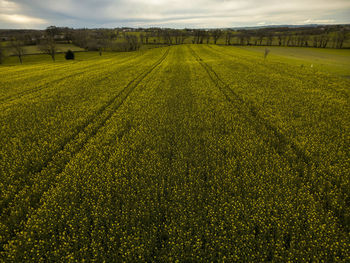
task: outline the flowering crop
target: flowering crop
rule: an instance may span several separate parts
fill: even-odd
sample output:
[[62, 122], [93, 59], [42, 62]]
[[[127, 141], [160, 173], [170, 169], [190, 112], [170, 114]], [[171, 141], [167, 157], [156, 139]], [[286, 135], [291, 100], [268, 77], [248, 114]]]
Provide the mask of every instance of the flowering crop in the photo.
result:
[[350, 256], [349, 229], [349, 166], [349, 80], [243, 54], [236, 48], [199, 45], [185, 45], [112, 56], [102, 61], [45, 67], [41, 65], [6, 68], [8, 79], [0, 90], [1, 125], [0, 154], [1, 189], [0, 196], [0, 251], [2, 260], [10, 262], [82, 262], [284, 262], [347, 262]]

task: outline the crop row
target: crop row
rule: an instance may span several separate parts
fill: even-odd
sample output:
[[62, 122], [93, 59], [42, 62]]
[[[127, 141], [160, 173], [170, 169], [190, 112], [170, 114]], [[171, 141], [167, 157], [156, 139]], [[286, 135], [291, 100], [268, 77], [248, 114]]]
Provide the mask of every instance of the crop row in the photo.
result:
[[[40, 195], [40, 202], [28, 213], [28, 219], [15, 228], [15, 234], [4, 247], [3, 259], [7, 261], [39, 261], [140, 262], [261, 262], [267, 261], [282, 262], [346, 262], [349, 257], [349, 242], [346, 232], [331, 212], [327, 211], [311, 190], [313, 186], [311, 180], [317, 180], [318, 174], [311, 172], [305, 175], [303, 171], [313, 160], [313, 155], [304, 153], [305, 149], [291, 139], [285, 128], [276, 125], [276, 119], [264, 112], [269, 105], [262, 109], [256, 100], [247, 100], [249, 90], [241, 89], [232, 83], [239, 82], [246, 88], [245, 69], [253, 71], [251, 64], [242, 58], [221, 60], [219, 52], [209, 53], [205, 47], [194, 47], [192, 51], [187, 46], [177, 46], [170, 49], [168, 56], [161, 59], [130, 85], [133, 89], [132, 96], [126, 96], [121, 105], [86, 142], [82, 148], [74, 154], [68, 156], [69, 161], [55, 178], [55, 184]], [[28, 206], [25, 193], [12, 214]], [[268, 65], [265, 74], [267, 78], [273, 78], [273, 67]], [[39, 181], [30, 190], [35, 192], [46, 184], [40, 185]], [[312, 177], [305, 182], [304, 176]], [[266, 87], [261, 87], [261, 92], [265, 92]]]
[[[311, 190], [326, 209], [332, 211], [346, 231], [349, 231], [350, 210], [347, 204], [349, 197], [349, 156], [348, 139], [343, 135], [349, 132], [349, 121], [347, 112], [349, 108], [347, 96], [343, 91], [347, 84], [345, 80], [325, 75], [321, 73], [308, 72], [289, 67], [289, 73], [286, 77], [280, 64], [278, 70], [274, 64], [270, 65], [265, 62], [260, 66], [258, 61], [255, 67], [250, 67], [250, 72], [239, 71], [232, 77], [232, 67], [230, 63], [221, 64], [215, 67], [225, 80], [222, 84], [224, 86], [230, 83], [229, 92], [248, 106], [246, 111], [259, 118], [254, 118], [256, 125], [259, 119], [264, 121], [266, 127], [276, 136], [269, 136], [269, 140], [274, 137], [279, 140], [273, 144], [279, 148], [287, 142], [292, 150], [292, 155], [283, 147], [279, 150], [297, 166], [301, 173], [303, 183], [311, 185]], [[222, 61], [226, 62], [231, 60], [226, 57]], [[216, 52], [215, 57], [220, 56], [220, 52]], [[247, 60], [240, 58], [243, 64]], [[269, 73], [272, 69], [275, 74]]]
[[27, 171], [15, 174], [11, 177], [8, 172], [4, 178], [3, 186], [6, 191], [2, 192], [2, 212], [1, 216], [3, 237], [2, 235], [2, 243], [6, 243], [9, 236], [13, 235], [14, 231], [20, 226], [20, 223], [30, 209], [38, 203], [43, 192], [50, 188], [53, 183], [54, 185], [55, 177], [63, 168], [73, 155], [83, 147], [87, 140], [97, 132], [119, 107], [132, 91], [149, 72], [153, 70], [165, 57], [163, 57], [149, 68], [142, 72], [115, 95], [109, 98], [94, 114], [89, 116], [84, 122], [74, 129], [71, 136], [63, 140], [59, 146], [46, 156], [46, 161], [41, 155], [41, 164], [33, 167], [29, 167]]
[[[99, 61], [88, 62], [84, 60], [84, 64], [78, 62], [69, 64], [57, 65], [46, 70], [44, 68], [36, 69], [32, 66], [27, 74], [23, 74], [22, 72], [16, 74], [12, 71], [8, 72], [6, 77], [0, 82], [1, 86], [1, 93], [4, 94], [0, 101], [1, 104], [6, 103], [10, 100], [17, 99], [25, 95], [40, 91], [46, 88], [52, 87], [52, 85], [60, 83], [60, 81], [73, 78], [85, 74], [89, 74], [90, 78], [99, 79], [106, 76], [105, 75], [108, 71], [116, 65], [120, 66], [126, 63], [131, 63], [132, 60], [139, 59], [143, 54], [134, 54], [121, 57], [117, 56]], [[9, 76], [15, 76], [12, 80]], [[25, 87], [22, 83], [26, 83]]]

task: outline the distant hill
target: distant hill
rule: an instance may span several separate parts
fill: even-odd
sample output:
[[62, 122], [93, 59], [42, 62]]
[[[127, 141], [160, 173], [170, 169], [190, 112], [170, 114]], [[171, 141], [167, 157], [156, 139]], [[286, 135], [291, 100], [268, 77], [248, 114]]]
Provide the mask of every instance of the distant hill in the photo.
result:
[[325, 26], [350, 26], [350, 24], [339, 24], [335, 25], [319, 24], [307, 24], [303, 25], [273, 25], [255, 26], [237, 27], [231, 27], [226, 29], [234, 29], [239, 30], [244, 29], [248, 30], [251, 29], [255, 29], [274, 28], [313, 28]]

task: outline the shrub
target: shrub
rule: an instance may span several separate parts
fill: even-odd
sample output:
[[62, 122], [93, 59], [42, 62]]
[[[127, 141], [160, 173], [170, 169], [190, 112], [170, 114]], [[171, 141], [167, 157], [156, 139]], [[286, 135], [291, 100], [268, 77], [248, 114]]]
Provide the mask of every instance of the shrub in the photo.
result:
[[68, 50], [65, 55], [66, 60], [74, 60], [75, 58], [75, 57], [74, 53], [70, 50]]

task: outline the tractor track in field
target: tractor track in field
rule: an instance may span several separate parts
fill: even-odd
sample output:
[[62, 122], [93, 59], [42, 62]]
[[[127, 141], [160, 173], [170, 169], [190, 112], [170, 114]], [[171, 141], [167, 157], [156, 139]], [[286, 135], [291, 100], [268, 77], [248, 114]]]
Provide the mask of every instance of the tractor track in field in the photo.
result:
[[[311, 159], [299, 147], [292, 142], [282, 133], [267, 120], [259, 115], [259, 109], [250, 102], [246, 101], [230, 88], [230, 86], [226, 84], [210, 66], [201, 59], [199, 55], [196, 54], [192, 48], [190, 48], [192, 54], [200, 65], [204, 68], [211, 80], [219, 89], [223, 94], [228, 101], [232, 103], [236, 106], [243, 108], [243, 112], [247, 112], [250, 114], [245, 117], [249, 117], [250, 122], [257, 124], [260, 126], [255, 128], [263, 128], [271, 133], [277, 140], [278, 145], [272, 145], [278, 153], [283, 153], [287, 146], [290, 146], [294, 151], [299, 160], [306, 164], [311, 164]], [[260, 129], [256, 130], [259, 131]]]
[[[56, 150], [40, 168], [34, 171], [30, 171], [30, 173], [34, 178], [29, 185], [25, 185], [22, 189], [18, 189], [12, 198], [6, 201], [6, 207], [3, 207], [0, 219], [2, 223], [11, 212], [13, 207], [16, 207], [16, 199], [21, 200], [24, 196], [28, 201], [29, 207], [28, 211], [35, 208], [39, 203], [42, 196], [46, 191], [56, 184], [55, 177], [63, 171], [69, 162], [75, 155], [79, 153], [89, 140], [97, 134], [97, 133], [106, 123], [119, 108], [139, 84], [159, 66], [160, 66], [167, 57], [170, 49], [167, 49], [159, 60], [146, 70], [131, 81], [115, 96], [106, 104], [93, 116], [87, 120], [73, 136], [65, 141], [58, 150]], [[42, 187], [35, 191], [31, 186], [35, 185], [37, 181]], [[28, 213], [24, 213], [23, 217], [17, 219], [19, 223], [24, 221]], [[7, 243], [10, 240], [0, 242], [0, 251], [3, 250], [3, 245]], [[42, 174], [45, 170], [48, 177], [42, 178]], [[10, 234], [11, 238], [15, 236], [15, 230]], [[68, 153], [65, 152], [68, 147]], [[99, 116], [104, 115], [103, 118]], [[97, 118], [97, 121], [93, 121]], [[14, 222], [8, 222], [12, 224]]]
[[[261, 116], [258, 108], [252, 102], [246, 101], [230, 88], [207, 63], [203, 61], [201, 57], [189, 46], [190, 51], [198, 63], [200, 64], [216, 87], [220, 90], [226, 99], [228, 101], [240, 110], [240, 111], [248, 121], [257, 133], [262, 135], [260, 138], [272, 148], [293, 168], [297, 171], [304, 184], [310, 183], [310, 174], [312, 167], [319, 167], [318, 163], [313, 161], [304, 151], [281, 132], [267, 120]], [[347, 227], [340, 219], [337, 213], [334, 209], [327, 207], [324, 201], [319, 198], [317, 198], [315, 190], [309, 190], [313, 196], [322, 206], [325, 211], [331, 211], [333, 215], [337, 220], [340, 228], [347, 229]], [[330, 174], [332, 173], [328, 171], [317, 171], [318, 175]], [[292, 149], [292, 154], [288, 154], [288, 149]], [[267, 135], [263, 136], [265, 131]]]
[[[64, 69], [71, 66], [77, 66], [82, 63], [86, 62], [90, 62], [93, 63], [93, 61], [89, 59], [90, 60], [83, 60], [77, 61], [72, 64], [68, 64], [64, 63], [60, 64], [50, 64], [50, 68], [47, 68], [43, 70], [41, 65], [37, 65], [37, 67], [36, 68], [32, 68], [20, 69], [18, 71], [14, 71], [8, 72], [5, 74], [2, 73], [1, 75], [15, 74], [20, 76], [14, 76], [11, 80], [15, 79], [16, 80], [28, 78], [27, 74], [28, 75], [32, 77], [33, 75], [32, 71], [35, 70], [39, 72], [38, 74], [33, 76], [41, 76], [39, 75], [43, 73], [48, 73], [51, 71], [59, 70]], [[99, 64], [93, 64], [83, 67], [79, 67], [79, 69], [83, 68], [82, 69], [90, 67], [93, 65], [102, 65], [106, 62], [110, 62], [120, 58], [111, 57], [104, 59], [104, 57], [101, 58], [103, 59], [97, 62]], [[135, 58], [140, 56], [143, 54], [137, 54], [135, 53], [129, 57], [123, 58], [122, 59], [118, 61], [123, 61], [131, 58]]]
[[[60, 64], [59, 66], [57, 65], [53, 64], [49, 66], [51, 67], [45, 68], [47, 69], [42, 70], [43, 66], [41, 65], [37, 65], [37, 67], [23, 69], [19, 69], [16, 71], [11, 71], [11, 70], [10, 66], [7, 66], [10, 68], [3, 72], [2, 71], [0, 77], [6, 76], [8, 80], [12, 81], [13, 80], [22, 80], [29, 77], [35, 76], [40, 76], [40, 74], [41, 73], [45, 72], [46, 73], [53, 70], [60, 69], [58, 70], [63, 69], [69, 65], [67, 64]], [[37, 75], [35, 75], [32, 73], [30, 73], [34, 70], [38, 72], [39, 72]], [[16, 75], [11, 78], [8, 78], [8, 76], [9, 74], [14, 75]], [[11, 67], [15, 67], [16, 66], [11, 66]], [[20, 75], [19, 78], [17, 75]]]
[[[7, 97], [1, 98], [0, 99], [0, 105], [7, 103], [20, 98], [24, 96], [34, 94], [32, 93], [38, 92], [45, 89], [50, 88], [50, 84], [55, 83], [57, 83], [71, 77], [75, 77], [81, 75], [82, 75], [88, 72], [92, 69], [94, 68], [98, 68], [95, 63], [95, 65], [90, 65], [86, 67], [83, 68], [83, 71], [81, 71], [63, 76], [63, 77], [52, 80], [49, 81], [34, 88], [23, 91]], [[123, 64], [131, 62], [138, 58], [139, 58], [139, 56], [135, 56], [130, 61], [129, 58], [125, 58], [125, 59], [121, 61], [117, 61], [108, 66], [112, 66], [116, 64], [122, 65]], [[109, 77], [104, 77], [100, 79], [97, 81], [102, 81], [108, 78]]]
[[[301, 77], [295, 73], [291, 73], [290, 71], [283, 71], [278, 67], [271, 68], [267, 68], [266, 65], [260, 64], [257, 65], [256, 63], [249, 61], [250, 64], [255, 66], [264, 67], [265, 70], [268, 70], [268, 72], [281, 74], [279, 75], [284, 76], [286, 76], [293, 79], [298, 79]], [[322, 90], [326, 90], [332, 94], [333, 95], [335, 94], [346, 99], [349, 99], [349, 95], [346, 91], [342, 90], [339, 90], [335, 88], [332, 88], [328, 86], [324, 86], [320, 87]], [[216, 54], [226, 54], [225, 58], [229, 57], [233, 57], [225, 48], [221, 46], [217, 46], [218, 48], [222, 50], [222, 52], [219, 50], [212, 47], [210, 47], [212, 52]], [[310, 72], [306, 73], [302, 73], [305, 74], [310, 74]], [[275, 67], [278, 64], [274, 64]], [[315, 72], [312, 73], [315, 74]], [[278, 62], [281, 63], [283, 62]], [[245, 67], [248, 68], [250, 67]]]
[[29, 95], [38, 91], [40, 91], [46, 88], [50, 88], [47, 86], [53, 83], [58, 82], [59, 82], [70, 77], [74, 77], [80, 75], [81, 75], [87, 72], [92, 68], [96, 67], [96, 65], [89, 65], [91, 66], [84, 67], [83, 70], [78, 72], [69, 74], [59, 78], [51, 80], [45, 83], [33, 88], [19, 92], [10, 96], [5, 97], [0, 99], [0, 105], [17, 99], [21, 98], [22, 96]]

